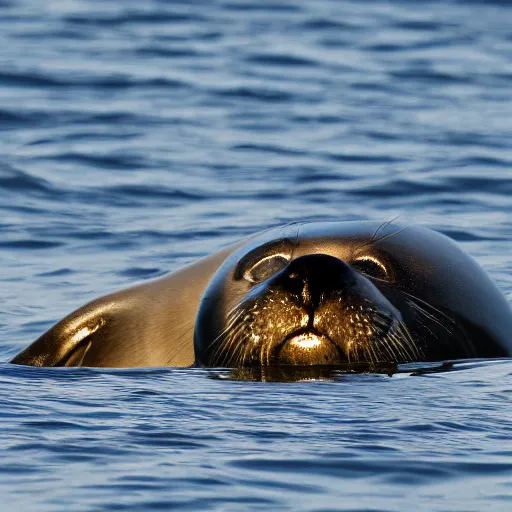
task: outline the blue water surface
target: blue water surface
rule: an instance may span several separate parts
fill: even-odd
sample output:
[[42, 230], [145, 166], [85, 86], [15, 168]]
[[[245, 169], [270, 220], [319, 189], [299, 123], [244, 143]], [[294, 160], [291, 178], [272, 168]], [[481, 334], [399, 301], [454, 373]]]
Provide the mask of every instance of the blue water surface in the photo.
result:
[[399, 219], [439, 229], [456, 240], [484, 266], [512, 303], [512, 3], [469, 0], [428, 2], [313, 0], [64, 1], [0, 0], [0, 362], [0, 501], [4, 510], [143, 510], [442, 511], [508, 511], [512, 509], [512, 360], [458, 362], [450, 372], [340, 375], [333, 381], [287, 383], [234, 381], [203, 369], [44, 369], [10, 366], [6, 361], [64, 315], [97, 296], [176, 269], [267, 226], [297, 220]]

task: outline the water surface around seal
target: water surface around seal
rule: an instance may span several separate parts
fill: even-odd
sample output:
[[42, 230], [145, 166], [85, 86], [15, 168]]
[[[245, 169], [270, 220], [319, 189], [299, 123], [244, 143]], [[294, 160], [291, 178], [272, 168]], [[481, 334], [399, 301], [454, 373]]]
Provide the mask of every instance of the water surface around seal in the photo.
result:
[[[125, 2], [0, 0], [0, 360], [5, 362], [64, 315], [92, 298], [177, 268], [267, 226], [298, 220], [400, 219], [442, 230], [473, 255], [512, 301], [512, 66], [512, 8], [507, 2], [449, 1], [429, 3], [411, 2], [253, 1]], [[163, 509], [194, 510], [509, 511], [512, 497], [511, 361], [458, 362], [449, 372], [339, 375], [335, 380], [297, 383], [240, 381], [204, 370], [171, 369], [133, 370], [47, 369], [0, 366], [1, 473], [0, 495], [11, 510], [124, 510]]]

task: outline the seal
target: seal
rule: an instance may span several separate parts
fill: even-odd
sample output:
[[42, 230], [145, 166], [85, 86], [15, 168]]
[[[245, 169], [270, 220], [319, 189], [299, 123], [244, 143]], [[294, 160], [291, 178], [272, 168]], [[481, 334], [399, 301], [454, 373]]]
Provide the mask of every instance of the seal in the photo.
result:
[[366, 363], [395, 363], [512, 356], [512, 311], [504, 296], [480, 266], [450, 238], [424, 227], [359, 221], [349, 222], [296, 223], [269, 229], [170, 275], [97, 299], [65, 318], [13, 359], [12, 363], [42, 366], [93, 366], [116, 367], [153, 366], [258, 367], [293, 367]]
[[232, 246], [222, 250], [174, 273], [96, 299], [68, 315], [12, 359], [11, 363], [24, 365], [45, 366], [133, 367], [173, 366], [180, 367], [191, 366], [194, 362], [193, 336], [195, 319], [201, 297], [211, 277], [236, 246]]

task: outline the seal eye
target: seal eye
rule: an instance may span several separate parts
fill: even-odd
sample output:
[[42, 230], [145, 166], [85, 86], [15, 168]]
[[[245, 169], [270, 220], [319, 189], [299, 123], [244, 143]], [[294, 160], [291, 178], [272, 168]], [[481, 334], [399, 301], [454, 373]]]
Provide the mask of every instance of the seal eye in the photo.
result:
[[388, 273], [385, 266], [381, 262], [375, 258], [371, 256], [362, 256], [353, 261], [351, 264], [357, 271], [371, 278], [383, 280], [387, 280], [388, 276]]
[[268, 256], [259, 261], [243, 273], [243, 278], [252, 283], [259, 283], [269, 278], [284, 268], [289, 262], [288, 258], [281, 254], [274, 255]]

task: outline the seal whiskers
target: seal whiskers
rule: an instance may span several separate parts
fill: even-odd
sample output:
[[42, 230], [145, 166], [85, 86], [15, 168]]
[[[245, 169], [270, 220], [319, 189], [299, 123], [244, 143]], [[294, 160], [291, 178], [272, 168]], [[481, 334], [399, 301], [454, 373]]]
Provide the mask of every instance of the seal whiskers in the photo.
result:
[[[465, 354], [466, 357], [474, 357], [477, 352], [475, 345], [467, 335], [458, 322], [443, 311], [433, 306], [420, 298], [408, 293], [403, 293], [410, 298], [408, 302], [413, 309], [418, 312], [423, 319], [423, 327], [427, 328], [432, 335], [441, 343], [446, 344], [451, 344], [456, 343]], [[430, 321], [441, 328], [447, 335], [443, 336], [434, 332], [426, 325], [426, 321]]]

